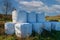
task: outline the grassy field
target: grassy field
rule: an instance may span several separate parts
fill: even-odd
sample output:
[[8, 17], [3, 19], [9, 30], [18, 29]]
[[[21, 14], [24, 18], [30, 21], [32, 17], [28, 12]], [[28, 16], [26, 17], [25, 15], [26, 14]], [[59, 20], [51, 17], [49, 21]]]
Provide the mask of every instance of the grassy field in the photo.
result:
[[46, 20], [50, 21], [51, 20], [56, 20], [60, 22], [60, 15], [56, 15], [58, 16], [46, 16]]

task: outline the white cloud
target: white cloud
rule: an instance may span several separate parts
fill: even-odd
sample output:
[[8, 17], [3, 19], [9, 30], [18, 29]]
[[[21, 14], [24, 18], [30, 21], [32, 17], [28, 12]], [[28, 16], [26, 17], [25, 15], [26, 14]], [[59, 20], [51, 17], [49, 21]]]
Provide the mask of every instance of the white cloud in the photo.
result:
[[47, 8], [49, 9], [45, 11], [47, 14], [50, 14], [53, 15], [51, 14], [56, 15], [54, 14], [59, 15], [60, 13], [60, 5], [53, 5]]
[[20, 4], [27, 6], [34, 7], [40, 7], [44, 5], [41, 1], [33, 1], [29, 2], [25, 1], [21, 1]]
[[52, 7], [56, 9], [59, 9], [60, 11], [60, 5], [53, 5]]
[[60, 0], [55, 0], [58, 2], [60, 2]]
[[30, 12], [31, 11], [40, 12], [44, 11], [42, 12], [51, 13], [60, 13], [60, 5], [53, 5], [49, 7], [42, 2], [40, 1], [29, 1], [31, 2], [25, 1], [20, 1], [19, 4], [20, 4], [19, 8]]
[[39, 1], [33, 1], [29, 2], [25, 1], [20, 1], [20, 3], [19, 1], [20, 5], [23, 5], [19, 7], [21, 8], [22, 6], [22, 8], [30, 11], [34, 10], [32, 11], [37, 11], [41, 9], [39, 8], [43, 8], [45, 6], [43, 2]]
[[52, 7], [50, 7], [56, 11], [60, 11], [60, 5], [52, 5]]

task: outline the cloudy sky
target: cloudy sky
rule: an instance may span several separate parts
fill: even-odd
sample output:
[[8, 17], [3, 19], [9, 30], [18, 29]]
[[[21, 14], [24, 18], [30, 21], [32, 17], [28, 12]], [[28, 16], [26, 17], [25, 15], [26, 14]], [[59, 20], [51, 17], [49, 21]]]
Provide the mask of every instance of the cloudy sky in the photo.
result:
[[[38, 12], [45, 12], [45, 15], [50, 16], [60, 15], [60, 0], [11, 0], [13, 6], [18, 10], [24, 10], [29, 12], [33, 11]], [[0, 0], [0, 4], [1, 2], [1, 0]], [[1, 3], [0, 5], [2, 5]], [[1, 8], [1, 7], [0, 6], [0, 8]]]

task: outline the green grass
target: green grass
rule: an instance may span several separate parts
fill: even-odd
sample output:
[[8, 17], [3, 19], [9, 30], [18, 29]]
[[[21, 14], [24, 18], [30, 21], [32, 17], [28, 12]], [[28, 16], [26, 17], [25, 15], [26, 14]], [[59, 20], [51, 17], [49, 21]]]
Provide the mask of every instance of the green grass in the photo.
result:
[[[30, 36], [30, 37], [25, 38], [25, 40], [60, 40], [60, 31], [54, 31], [50, 33], [51, 32], [45, 31], [41, 34], [41, 35], [37, 33], [32, 33], [35, 34]], [[15, 35], [0, 35], [0, 40], [18, 40]]]
[[0, 40], [15, 40], [15, 37], [11, 35], [0, 35]]
[[60, 31], [56, 31], [56, 32], [55, 36], [56, 40], [60, 40]]

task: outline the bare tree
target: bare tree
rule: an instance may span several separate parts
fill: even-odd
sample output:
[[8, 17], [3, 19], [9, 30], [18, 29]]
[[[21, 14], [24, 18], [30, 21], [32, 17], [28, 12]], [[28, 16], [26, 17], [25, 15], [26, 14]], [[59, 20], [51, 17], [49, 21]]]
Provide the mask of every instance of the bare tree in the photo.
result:
[[5, 12], [5, 21], [7, 21], [7, 14], [10, 13], [11, 13], [12, 9], [13, 9], [12, 4], [10, 0], [3, 0], [3, 9], [2, 7], [4, 14]]

